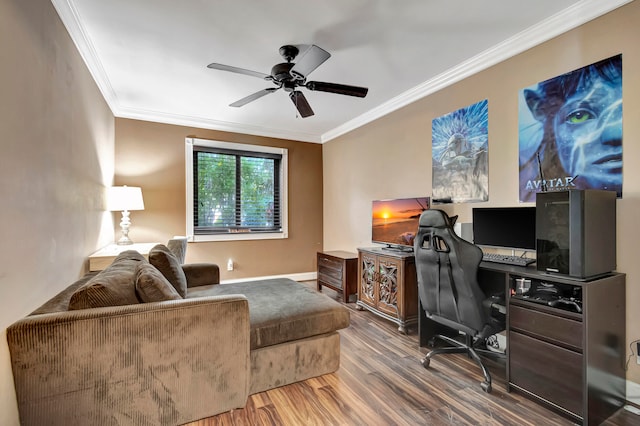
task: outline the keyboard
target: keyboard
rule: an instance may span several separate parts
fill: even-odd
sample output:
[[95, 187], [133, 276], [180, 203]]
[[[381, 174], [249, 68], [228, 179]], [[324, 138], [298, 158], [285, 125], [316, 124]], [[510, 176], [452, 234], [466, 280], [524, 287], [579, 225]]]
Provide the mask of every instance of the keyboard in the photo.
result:
[[510, 265], [521, 266], [525, 267], [530, 264], [535, 263], [535, 259], [528, 258], [524, 257], [500, 254], [492, 253], [483, 253], [483, 261], [488, 262], [505, 264]]

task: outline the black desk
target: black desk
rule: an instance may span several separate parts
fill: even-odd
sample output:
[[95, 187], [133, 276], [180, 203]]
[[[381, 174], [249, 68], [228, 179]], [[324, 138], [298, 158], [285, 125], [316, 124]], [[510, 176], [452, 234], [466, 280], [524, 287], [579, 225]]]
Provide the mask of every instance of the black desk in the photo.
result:
[[[506, 325], [507, 337], [507, 360], [505, 373], [508, 391], [516, 389], [584, 424], [599, 424], [625, 404], [626, 378], [624, 369], [626, 348], [625, 289], [625, 275], [616, 273], [589, 281], [579, 281], [537, 271], [535, 265], [523, 267], [482, 262], [478, 274], [478, 282], [487, 295], [503, 291], [506, 295], [507, 313]], [[582, 295], [582, 312], [580, 313], [531, 302], [511, 294], [517, 278], [525, 278], [574, 290]], [[426, 346], [434, 334], [451, 331], [427, 318], [420, 303], [418, 312], [419, 343], [421, 347]]]

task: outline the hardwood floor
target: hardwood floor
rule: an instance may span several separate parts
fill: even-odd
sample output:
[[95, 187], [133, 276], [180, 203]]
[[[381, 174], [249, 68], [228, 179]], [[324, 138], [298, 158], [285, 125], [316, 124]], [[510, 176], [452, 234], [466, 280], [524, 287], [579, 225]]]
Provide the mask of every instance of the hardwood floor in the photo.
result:
[[[352, 319], [350, 327], [341, 331], [341, 367], [337, 372], [250, 396], [246, 407], [188, 424], [192, 426], [234, 425], [511, 425], [570, 425], [574, 423], [515, 392], [506, 393], [503, 367], [496, 363], [487, 362], [493, 378], [493, 391], [488, 395], [480, 389], [482, 374], [475, 363], [463, 355], [441, 355], [433, 358], [429, 370], [422, 367], [420, 360], [428, 349], [419, 347], [415, 328], [407, 335], [400, 334], [394, 324], [365, 311], [356, 311], [354, 303], [348, 303]], [[623, 426], [640, 424], [640, 418], [621, 409], [606, 425]], [[323, 293], [337, 300], [337, 293], [323, 287]], [[315, 281], [304, 283], [315, 289]]]

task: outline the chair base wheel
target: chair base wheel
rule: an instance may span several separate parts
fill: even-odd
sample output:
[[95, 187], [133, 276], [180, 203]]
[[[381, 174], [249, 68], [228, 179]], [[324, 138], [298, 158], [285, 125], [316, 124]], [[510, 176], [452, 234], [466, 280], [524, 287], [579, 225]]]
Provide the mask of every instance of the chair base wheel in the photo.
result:
[[426, 368], [428, 368], [430, 364], [430, 358], [424, 357], [421, 362], [423, 367]]
[[492, 389], [492, 386], [490, 382], [481, 382], [481, 387], [483, 391], [487, 393], [491, 393]]

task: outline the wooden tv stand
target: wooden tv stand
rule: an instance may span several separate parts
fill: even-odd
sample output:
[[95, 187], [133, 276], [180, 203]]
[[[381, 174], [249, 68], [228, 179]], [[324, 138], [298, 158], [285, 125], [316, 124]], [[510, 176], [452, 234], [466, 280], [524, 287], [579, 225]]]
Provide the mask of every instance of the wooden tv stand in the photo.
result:
[[417, 323], [418, 300], [415, 260], [413, 252], [379, 248], [358, 248], [358, 299], [355, 306], [359, 310], [366, 309], [377, 315], [396, 323], [400, 332], [406, 334], [408, 327]]

